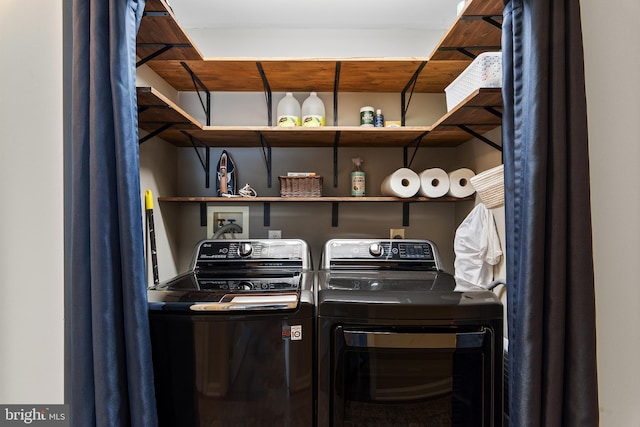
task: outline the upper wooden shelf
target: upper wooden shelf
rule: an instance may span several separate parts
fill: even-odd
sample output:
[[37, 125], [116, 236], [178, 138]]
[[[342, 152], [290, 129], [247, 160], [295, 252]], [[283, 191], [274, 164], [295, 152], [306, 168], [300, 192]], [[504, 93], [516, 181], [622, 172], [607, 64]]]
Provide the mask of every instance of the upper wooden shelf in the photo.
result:
[[[265, 89], [263, 77], [273, 92], [295, 91], [342, 92], [402, 92], [417, 72], [414, 92], [440, 93], [467, 67], [475, 55], [483, 52], [500, 50], [501, 40], [502, 0], [474, 0], [464, 10], [441, 40], [437, 47], [429, 56], [404, 58], [389, 57], [375, 58], [204, 58], [178, 24], [171, 10], [163, 0], [147, 0], [137, 39], [137, 53], [140, 59], [178, 91], [195, 91], [193, 80], [187, 68], [191, 70], [209, 91], [244, 91], [259, 92]], [[299, 79], [299, 75], [305, 75], [305, 79]]]
[[177, 146], [192, 146], [191, 136], [197, 141], [212, 147], [256, 147], [262, 145], [261, 136], [270, 147], [332, 147], [337, 143], [342, 147], [404, 147], [421, 139], [423, 145], [446, 147], [454, 147], [471, 139], [474, 136], [460, 127], [465, 126], [475, 132], [482, 134], [501, 125], [502, 98], [500, 89], [479, 89], [474, 92], [432, 126], [414, 126], [395, 128], [364, 128], [357, 126], [329, 126], [318, 128], [284, 128], [265, 126], [201, 126], [198, 122], [153, 88], [138, 87], [139, 127], [152, 135], [161, 129], [163, 139]]

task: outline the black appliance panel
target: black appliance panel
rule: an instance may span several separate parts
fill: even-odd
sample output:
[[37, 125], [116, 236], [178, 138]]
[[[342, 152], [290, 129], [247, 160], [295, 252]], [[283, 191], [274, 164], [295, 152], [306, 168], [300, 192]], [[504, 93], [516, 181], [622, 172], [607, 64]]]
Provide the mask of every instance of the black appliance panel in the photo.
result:
[[161, 427], [231, 426], [314, 426], [314, 392], [313, 367], [314, 317], [314, 307], [310, 304], [301, 304], [296, 312], [288, 315], [253, 314], [236, 316], [182, 313], [158, 310], [150, 310], [150, 320], [158, 418]]

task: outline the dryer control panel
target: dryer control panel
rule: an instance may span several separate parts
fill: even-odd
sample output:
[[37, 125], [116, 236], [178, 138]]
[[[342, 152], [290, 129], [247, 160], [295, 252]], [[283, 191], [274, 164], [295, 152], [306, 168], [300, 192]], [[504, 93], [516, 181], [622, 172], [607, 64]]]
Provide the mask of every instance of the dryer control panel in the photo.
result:
[[430, 270], [439, 269], [440, 263], [436, 248], [432, 241], [424, 240], [375, 239], [334, 239], [326, 242], [322, 257], [321, 268], [328, 269], [347, 267], [351, 265], [357, 265], [361, 266], [369, 264], [376, 265], [382, 268], [395, 269], [414, 269], [419, 265], [421, 269]]

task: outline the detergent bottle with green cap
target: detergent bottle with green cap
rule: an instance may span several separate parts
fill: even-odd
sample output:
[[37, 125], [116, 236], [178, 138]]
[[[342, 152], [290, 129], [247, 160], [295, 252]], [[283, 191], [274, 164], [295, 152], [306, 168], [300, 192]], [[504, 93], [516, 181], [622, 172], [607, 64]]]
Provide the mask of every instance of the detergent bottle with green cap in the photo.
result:
[[365, 194], [365, 173], [361, 169], [361, 165], [363, 161], [361, 158], [357, 157], [352, 159], [354, 170], [351, 174], [351, 196], [359, 197], [363, 197]]

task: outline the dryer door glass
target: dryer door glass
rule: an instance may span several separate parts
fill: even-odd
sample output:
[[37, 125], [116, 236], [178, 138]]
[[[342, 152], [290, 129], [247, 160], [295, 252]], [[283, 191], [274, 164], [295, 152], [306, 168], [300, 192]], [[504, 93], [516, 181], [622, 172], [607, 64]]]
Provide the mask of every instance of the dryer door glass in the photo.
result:
[[491, 331], [485, 328], [473, 330], [419, 329], [399, 331], [395, 328], [390, 330], [355, 329], [338, 327], [334, 336], [336, 345], [333, 407], [334, 426], [400, 425], [423, 426], [480, 426], [489, 425], [491, 407], [486, 396], [491, 396], [490, 380], [492, 366], [491, 341]]

